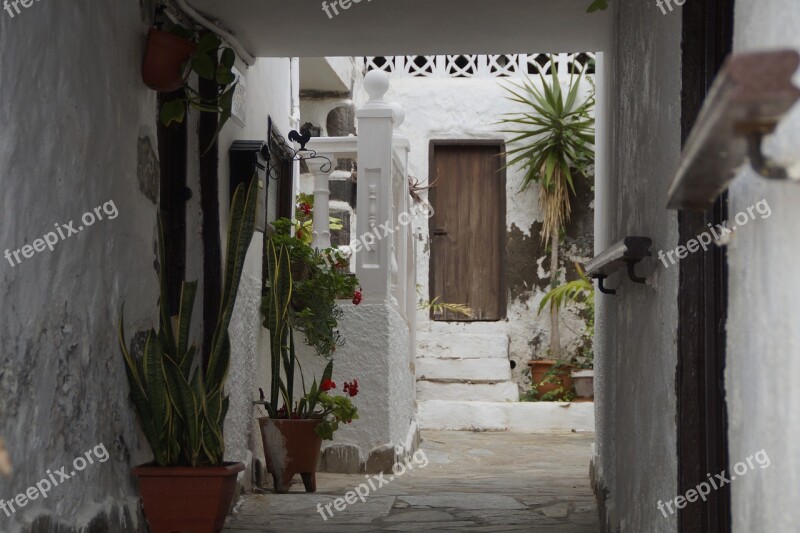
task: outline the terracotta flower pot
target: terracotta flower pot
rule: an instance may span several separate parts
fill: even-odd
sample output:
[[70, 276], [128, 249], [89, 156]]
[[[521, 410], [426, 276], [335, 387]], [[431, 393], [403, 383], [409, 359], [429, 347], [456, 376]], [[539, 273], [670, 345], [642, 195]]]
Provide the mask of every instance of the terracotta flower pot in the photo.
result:
[[564, 366], [557, 372], [552, 384], [551, 382], [541, 383], [547, 373], [557, 362], [553, 360], [533, 360], [528, 362], [531, 372], [533, 385], [536, 389], [539, 397], [555, 390], [562, 386], [566, 391], [570, 391], [573, 386], [573, 381], [570, 374], [571, 368]]
[[294, 474], [300, 474], [304, 485], [307, 492], [316, 492], [316, 480], [315, 476], [317, 469], [322, 440], [314, 430], [321, 420], [275, 420], [265, 417], [259, 419], [268, 472], [272, 473], [274, 490], [279, 493], [288, 493]]
[[195, 533], [216, 533], [222, 530], [227, 515], [231, 507], [236, 487], [237, 474], [245, 469], [244, 463], [228, 463], [220, 467], [169, 467], [141, 466], [133, 469], [134, 475], [139, 479], [145, 515], [152, 533], [190, 532]]
[[170, 33], [159, 30], [151, 27], [148, 34], [147, 45], [142, 70], [142, 77], [145, 84], [152, 89], [161, 92], [172, 92], [183, 86], [184, 65], [196, 48], [194, 43]]

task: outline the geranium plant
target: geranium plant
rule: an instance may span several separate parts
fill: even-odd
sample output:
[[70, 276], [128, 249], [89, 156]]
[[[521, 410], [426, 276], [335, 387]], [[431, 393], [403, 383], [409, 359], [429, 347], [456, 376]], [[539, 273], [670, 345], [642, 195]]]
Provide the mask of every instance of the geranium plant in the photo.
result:
[[[313, 195], [302, 193], [298, 195], [294, 219], [292, 222], [295, 232], [295, 236], [304, 243], [311, 245], [313, 237], [313, 219], [314, 199]], [[341, 219], [333, 217], [329, 217], [330, 230], [341, 230], [343, 227]]]

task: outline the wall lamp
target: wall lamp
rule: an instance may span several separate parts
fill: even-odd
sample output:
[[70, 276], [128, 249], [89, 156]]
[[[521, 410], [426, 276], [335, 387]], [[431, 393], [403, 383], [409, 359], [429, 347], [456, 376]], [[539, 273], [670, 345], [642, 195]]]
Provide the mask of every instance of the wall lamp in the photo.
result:
[[653, 241], [647, 237], [629, 236], [611, 246], [596, 257], [586, 265], [586, 276], [598, 280], [598, 288], [602, 294], [614, 295], [618, 291], [604, 288], [604, 280], [617, 271], [625, 269], [632, 282], [643, 284], [647, 280], [635, 274], [635, 265], [645, 258], [652, 256], [650, 249]]
[[774, 132], [780, 121], [800, 98], [800, 89], [791, 82], [800, 65], [800, 54], [793, 50], [737, 54], [729, 56], [708, 95], [697, 120], [685, 145], [681, 164], [668, 192], [668, 208], [705, 211], [712, 207], [715, 201], [734, 178], [747, 158], [755, 172], [767, 179], [787, 179], [786, 170], [768, 159], [761, 150], [764, 137]]

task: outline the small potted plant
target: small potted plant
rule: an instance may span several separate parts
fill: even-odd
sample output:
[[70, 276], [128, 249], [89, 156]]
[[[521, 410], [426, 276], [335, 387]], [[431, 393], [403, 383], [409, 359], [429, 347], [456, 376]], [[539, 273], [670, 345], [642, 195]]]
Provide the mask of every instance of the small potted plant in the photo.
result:
[[[315, 378], [307, 391], [305, 379], [297, 361], [295, 332], [301, 332], [306, 342], [319, 356], [330, 358], [343, 341], [337, 329], [342, 312], [335, 299], [343, 292], [349, 291], [356, 305], [360, 300], [360, 292], [354, 290], [358, 280], [326, 264], [323, 253], [313, 249], [300, 238], [289, 234], [293, 222], [283, 219], [275, 223], [276, 231], [266, 242], [264, 260], [268, 266], [267, 290], [262, 302], [263, 325], [270, 331], [271, 379], [268, 399], [261, 390], [261, 403], [268, 415], [259, 419], [268, 471], [272, 474], [274, 488], [277, 493], [288, 492], [293, 476], [300, 474], [307, 492], [316, 492], [315, 476], [322, 439], [329, 440], [342, 423], [349, 423], [358, 418], [357, 410], [350, 399], [358, 394], [358, 380], [343, 384], [344, 396], [335, 396], [330, 392], [337, 387], [332, 380], [333, 360], [328, 361], [319, 383]], [[303, 392], [298, 400], [294, 396], [295, 374], [299, 370]], [[305, 274], [301, 279], [294, 279], [293, 272], [300, 263]]]
[[[164, 102], [160, 112], [161, 121], [166, 126], [184, 121], [187, 105], [201, 112], [216, 113], [219, 118], [214, 141], [222, 128], [232, 115], [233, 97], [238, 83], [233, 71], [236, 55], [232, 48], [224, 46], [220, 37], [211, 32], [194, 30], [173, 24], [150, 30], [142, 70], [142, 77], [145, 84], [160, 92], [171, 92], [182, 89], [184, 95]], [[212, 95], [204, 94], [190, 84], [192, 74], [215, 83], [218, 89]]]
[[[594, 331], [594, 287], [590, 279], [585, 274], [580, 265], [576, 263], [575, 266], [580, 278], [554, 288], [546, 294], [539, 306], [539, 314], [549, 305], [559, 311], [569, 302], [573, 302], [587, 312], [586, 330], [583, 335], [583, 347], [579, 353], [565, 360], [535, 360], [529, 362], [534, 386], [540, 399], [545, 396], [568, 397], [574, 384], [577, 398], [593, 398], [593, 353], [591, 347]], [[563, 394], [559, 396], [557, 389], [563, 390]]]
[[221, 531], [235, 493], [237, 475], [246, 467], [241, 463], [225, 462], [223, 428], [228, 406], [228, 398], [225, 393], [230, 357], [229, 326], [235, 303], [245, 257], [253, 234], [258, 190], [255, 178], [247, 191], [240, 185], [234, 195], [228, 234], [227, 256], [221, 308], [207, 363], [189, 342], [191, 321], [197, 282], [183, 282], [178, 316], [169, 316], [164, 232], [159, 218], [160, 308], [159, 331], [149, 331], [142, 356], [137, 358], [126, 346], [123, 317], [119, 319], [118, 336], [130, 388], [130, 396], [140, 424], [154, 455], [153, 463], [134, 468], [133, 473], [139, 479], [145, 516], [153, 533], [168, 533], [176, 531]]

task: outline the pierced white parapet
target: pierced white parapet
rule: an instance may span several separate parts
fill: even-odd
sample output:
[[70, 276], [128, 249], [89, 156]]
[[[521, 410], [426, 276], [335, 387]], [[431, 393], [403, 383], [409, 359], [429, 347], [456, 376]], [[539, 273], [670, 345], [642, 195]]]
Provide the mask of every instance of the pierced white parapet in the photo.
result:
[[[550, 54], [533, 54], [467, 55], [401, 56], [387, 56], [365, 57], [365, 63], [369, 72], [382, 71], [394, 77], [468, 78], [522, 77], [528, 75], [549, 74], [553, 67]], [[567, 76], [571, 72], [583, 72], [586, 68], [586, 75], [594, 74], [595, 53], [554, 54], [556, 68], [559, 76]]]

